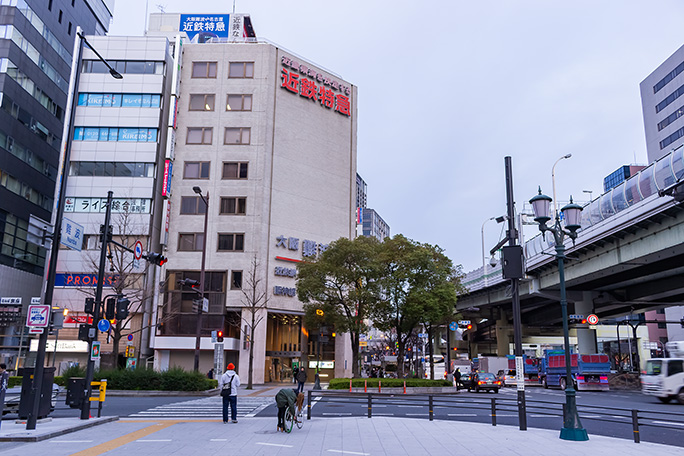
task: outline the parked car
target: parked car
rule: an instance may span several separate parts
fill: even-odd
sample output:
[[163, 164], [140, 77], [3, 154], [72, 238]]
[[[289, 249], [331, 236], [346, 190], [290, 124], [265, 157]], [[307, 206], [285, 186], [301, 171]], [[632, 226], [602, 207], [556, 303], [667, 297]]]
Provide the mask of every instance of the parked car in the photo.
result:
[[[2, 414], [4, 415], [12, 413], [18, 413], [19, 409], [21, 394], [21, 385], [6, 389], [4, 406]], [[54, 383], [52, 385], [52, 394], [50, 412], [54, 411], [57, 403], [57, 398], [60, 392], [60, 387]]]
[[474, 390], [475, 392], [486, 391], [493, 391], [497, 394], [502, 384], [502, 382], [496, 378], [494, 374], [490, 373], [475, 373], [470, 375], [465, 379], [464, 385], [469, 391]]

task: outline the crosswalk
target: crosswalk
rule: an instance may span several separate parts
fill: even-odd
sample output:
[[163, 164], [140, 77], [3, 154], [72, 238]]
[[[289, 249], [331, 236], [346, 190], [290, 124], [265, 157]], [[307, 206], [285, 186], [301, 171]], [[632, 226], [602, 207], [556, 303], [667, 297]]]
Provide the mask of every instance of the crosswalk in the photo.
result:
[[[129, 415], [130, 418], [193, 418], [216, 419], [222, 419], [222, 397], [207, 397], [188, 401], [176, 402], [155, 407]], [[238, 417], [252, 417], [276, 401], [270, 397], [239, 397], [237, 401]]]

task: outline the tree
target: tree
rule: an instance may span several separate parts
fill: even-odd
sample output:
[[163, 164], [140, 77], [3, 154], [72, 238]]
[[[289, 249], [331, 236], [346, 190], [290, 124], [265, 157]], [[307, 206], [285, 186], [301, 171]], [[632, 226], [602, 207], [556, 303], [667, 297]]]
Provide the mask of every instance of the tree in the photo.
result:
[[299, 274], [297, 282], [297, 291], [299, 300], [304, 303], [305, 320], [309, 321], [322, 311], [326, 322], [334, 325], [336, 331], [350, 333], [352, 353], [352, 368], [353, 376], [359, 376], [359, 335], [366, 330], [366, 320], [380, 300], [380, 283], [381, 269], [377, 259], [380, 251], [380, 243], [374, 238], [361, 236], [353, 240], [342, 238], [335, 241], [316, 259], [310, 259], [299, 264]]
[[390, 335], [390, 341], [392, 345], [397, 344], [397, 368], [399, 377], [404, 375], [404, 360], [407, 349], [413, 342], [415, 330], [421, 320], [421, 306], [414, 301], [407, 299], [417, 280], [416, 275], [419, 271], [422, 245], [401, 235], [396, 235], [392, 238], [386, 238], [382, 245], [379, 260], [382, 266], [383, 276], [381, 280], [383, 300], [376, 306], [372, 315], [373, 324], [378, 329]]
[[257, 327], [264, 317], [263, 312], [268, 302], [267, 292], [261, 288], [262, 279], [257, 277], [258, 265], [256, 254], [252, 261], [251, 268], [245, 279], [241, 290], [243, 295], [242, 299], [243, 311], [248, 314], [248, 318], [242, 317], [242, 321], [245, 322], [246, 328], [242, 330], [245, 338], [249, 341], [249, 357], [248, 380], [247, 389], [252, 389], [253, 385], [253, 367], [254, 351], [253, 336]]

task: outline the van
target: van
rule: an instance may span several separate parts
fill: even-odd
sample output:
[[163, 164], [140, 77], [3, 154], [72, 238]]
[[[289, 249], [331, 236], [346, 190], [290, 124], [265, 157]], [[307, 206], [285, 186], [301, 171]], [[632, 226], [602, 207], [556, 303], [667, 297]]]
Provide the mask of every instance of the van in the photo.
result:
[[643, 394], [657, 397], [662, 403], [669, 403], [672, 399], [676, 399], [679, 403], [684, 405], [684, 358], [657, 358], [646, 361], [646, 367], [641, 377], [642, 389]]

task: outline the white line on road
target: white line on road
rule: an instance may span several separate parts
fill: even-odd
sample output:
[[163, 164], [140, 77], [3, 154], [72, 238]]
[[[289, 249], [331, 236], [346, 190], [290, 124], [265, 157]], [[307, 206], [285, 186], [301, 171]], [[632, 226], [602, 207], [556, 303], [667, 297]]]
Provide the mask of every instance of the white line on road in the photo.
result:
[[459, 413], [461, 414], [448, 414], [448, 416], [458, 416], [462, 417], [471, 416], [477, 416], [477, 414], [463, 413]]
[[661, 421], [652, 421], [653, 424], [657, 424], [670, 425], [684, 426], [684, 423], [671, 422]]
[[420, 408], [427, 407], [427, 405], [400, 405], [397, 407], [402, 408]]
[[404, 415], [409, 416], [426, 416], [430, 414], [426, 413], [407, 413]]
[[323, 415], [342, 416], [340, 415], [351, 415], [351, 413], [323, 413]]
[[137, 442], [170, 442], [173, 440], [169, 439], [148, 439], [142, 440], [144, 439], [138, 439]]
[[394, 414], [392, 413], [372, 413], [373, 416], [394, 416]]
[[337, 450], [328, 449], [327, 451], [329, 452], [346, 454], [359, 455], [370, 455], [370, 453], [354, 452], [351, 451]]
[[292, 445], [278, 444], [269, 443], [261, 442], [256, 442], [257, 445], [271, 446], [282, 447], [290, 448], [294, 447]]
[[222, 441], [220, 442], [224, 441], [228, 441], [228, 439], [210, 439], [210, 441], [217, 441], [215, 442]]
[[580, 415], [580, 418], [588, 418], [586, 419], [593, 418], [600, 418], [603, 416], [599, 415]]
[[519, 415], [515, 414], [496, 414], [497, 417], [516, 417]]
[[52, 440], [49, 442], [54, 443], [91, 443], [94, 441], [92, 440]]

